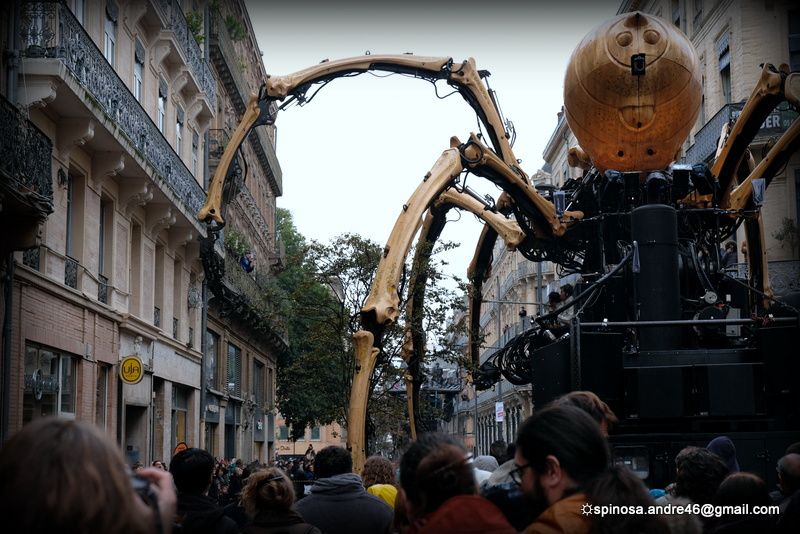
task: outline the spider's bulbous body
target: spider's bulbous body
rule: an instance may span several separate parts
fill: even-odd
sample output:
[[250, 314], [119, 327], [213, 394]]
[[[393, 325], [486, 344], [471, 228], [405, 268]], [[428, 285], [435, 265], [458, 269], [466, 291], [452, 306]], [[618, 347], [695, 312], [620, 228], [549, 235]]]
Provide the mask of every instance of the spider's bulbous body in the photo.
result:
[[565, 79], [564, 96], [566, 118], [573, 133], [596, 167], [623, 171], [664, 169], [673, 161], [696, 119], [701, 101], [701, 78], [699, 62], [694, 47], [686, 36], [673, 26], [655, 17], [637, 12], [624, 14], [602, 24], [585, 37], [572, 54]]

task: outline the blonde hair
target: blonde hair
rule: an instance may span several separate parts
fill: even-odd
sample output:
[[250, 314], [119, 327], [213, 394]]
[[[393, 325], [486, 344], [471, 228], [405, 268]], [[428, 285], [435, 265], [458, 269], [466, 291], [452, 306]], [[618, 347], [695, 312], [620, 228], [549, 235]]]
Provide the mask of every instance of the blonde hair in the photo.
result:
[[247, 513], [254, 517], [259, 511], [268, 510], [286, 510], [290, 509], [295, 500], [295, 494], [291, 482], [285, 473], [277, 468], [265, 468], [252, 473], [249, 477], [241, 495], [242, 502]]
[[87, 423], [50, 417], [38, 420], [27, 425], [4, 446], [0, 455], [0, 511], [7, 532], [111, 532], [143, 534], [154, 530], [154, 516], [143, 513], [145, 505], [137, 506], [140, 499], [134, 491], [129, 472], [120, 450], [110, 439], [97, 428]]

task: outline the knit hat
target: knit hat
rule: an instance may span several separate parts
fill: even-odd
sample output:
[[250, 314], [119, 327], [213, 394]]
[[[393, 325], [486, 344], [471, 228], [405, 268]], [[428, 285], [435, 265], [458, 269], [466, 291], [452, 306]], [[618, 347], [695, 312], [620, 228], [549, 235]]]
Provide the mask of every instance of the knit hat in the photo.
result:
[[728, 467], [730, 473], [738, 473], [740, 469], [736, 455], [736, 450], [732, 441], [726, 436], [721, 436], [715, 438], [708, 443], [706, 449], [720, 457], [725, 465]]
[[397, 493], [397, 489], [395, 486], [388, 484], [375, 484], [367, 488], [367, 492], [381, 499], [394, 509]]

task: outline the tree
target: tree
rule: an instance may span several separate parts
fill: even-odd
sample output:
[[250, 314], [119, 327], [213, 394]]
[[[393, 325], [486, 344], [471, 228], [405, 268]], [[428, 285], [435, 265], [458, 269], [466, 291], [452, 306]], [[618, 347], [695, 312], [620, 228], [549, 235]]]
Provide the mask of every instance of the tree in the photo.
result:
[[329, 287], [319, 282], [315, 266], [309, 259], [309, 245], [294, 225], [289, 211], [278, 208], [278, 232], [285, 245], [286, 267], [277, 277], [277, 286], [279, 290], [282, 312], [288, 320], [289, 351], [278, 361], [277, 386], [278, 407], [287, 422], [292, 428], [292, 440], [301, 439], [307, 426], [328, 424], [336, 420], [344, 420], [338, 397], [347, 386], [338, 365], [331, 365], [329, 354], [340, 354], [345, 350], [338, 323], [341, 306]]
[[[285, 293], [288, 304], [290, 350], [278, 370], [278, 400], [281, 413], [292, 426], [294, 436], [301, 437], [306, 426], [337, 421], [345, 425], [355, 361], [351, 340], [353, 334], [360, 329], [360, 311], [369, 293], [382, 253], [381, 245], [356, 234], [344, 234], [325, 244], [314, 241], [308, 242], [295, 230], [287, 210], [279, 210], [279, 230], [285, 245], [288, 268], [278, 276], [278, 283]], [[372, 378], [368, 406], [368, 434], [376, 444], [386, 434], [398, 435], [407, 431], [406, 400], [396, 392], [404, 389], [403, 377], [406, 371], [401, 356], [404, 326], [409, 324], [401, 313], [401, 320], [387, 328], [383, 336], [379, 358]], [[427, 296], [425, 306], [416, 308], [423, 316], [416, 328], [423, 329], [428, 341], [429, 353], [450, 360], [459, 352], [449, 346], [446, 315], [462, 304], [454, 290], [445, 286], [441, 260], [432, 259], [417, 266], [418, 272], [424, 271]], [[455, 246], [443, 243], [435, 252]]]

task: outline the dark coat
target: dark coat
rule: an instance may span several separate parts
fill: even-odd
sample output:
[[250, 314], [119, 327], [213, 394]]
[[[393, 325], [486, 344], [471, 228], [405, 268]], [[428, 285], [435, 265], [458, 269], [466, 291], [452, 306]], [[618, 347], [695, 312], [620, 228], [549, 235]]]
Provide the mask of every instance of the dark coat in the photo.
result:
[[184, 493], [178, 495], [177, 506], [177, 518], [176, 523], [182, 526], [181, 534], [237, 534], [239, 530], [234, 520], [226, 516], [223, 509], [217, 506], [211, 498], [201, 495], [193, 495]]
[[258, 513], [251, 524], [242, 529], [242, 534], [321, 534], [320, 530], [309, 523], [305, 523], [300, 515], [296, 512], [292, 510], [282, 512], [278, 511], [263, 511]]
[[295, 503], [294, 508], [307, 522], [317, 527], [326, 534], [381, 534], [390, 532], [394, 513], [392, 509], [382, 500], [367, 493], [359, 475], [348, 473], [317, 480], [311, 489], [311, 494]]

